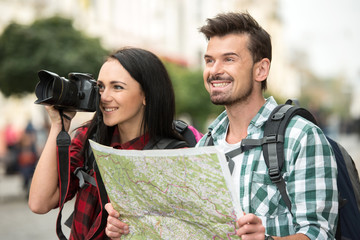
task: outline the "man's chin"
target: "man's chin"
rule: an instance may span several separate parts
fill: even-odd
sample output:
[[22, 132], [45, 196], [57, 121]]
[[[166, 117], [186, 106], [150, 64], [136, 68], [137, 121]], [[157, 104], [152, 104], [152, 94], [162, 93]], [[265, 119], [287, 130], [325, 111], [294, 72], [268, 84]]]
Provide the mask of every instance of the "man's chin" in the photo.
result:
[[215, 105], [226, 105], [227, 101], [222, 100], [224, 99], [214, 98], [215, 97], [211, 98], [211, 102]]

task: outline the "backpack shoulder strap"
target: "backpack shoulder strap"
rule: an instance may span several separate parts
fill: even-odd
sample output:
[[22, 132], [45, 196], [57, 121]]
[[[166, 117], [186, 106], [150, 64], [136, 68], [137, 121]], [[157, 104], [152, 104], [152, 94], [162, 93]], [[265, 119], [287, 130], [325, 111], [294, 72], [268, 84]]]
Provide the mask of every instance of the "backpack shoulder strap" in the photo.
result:
[[290, 211], [291, 213], [291, 202], [288, 195], [286, 191], [286, 185], [284, 180], [281, 174], [281, 170], [285, 159], [284, 152], [284, 147], [285, 133], [287, 126], [290, 121], [295, 115], [299, 115], [303, 117], [316, 124], [316, 121], [312, 114], [306, 109], [291, 105], [292, 101], [288, 100], [285, 104], [279, 105], [273, 110], [265, 124], [264, 131], [264, 137], [266, 141], [263, 145], [263, 154], [270, 178], [273, 183], [276, 184], [285, 203]]
[[214, 144], [211, 132], [210, 130], [207, 134], [204, 144], [204, 146], [213, 146]]
[[171, 149], [184, 148], [189, 146], [187, 142], [182, 140], [167, 138], [160, 138], [162, 139], [151, 140], [149, 141], [143, 149], [143, 150], [158, 149]]
[[188, 144], [189, 147], [193, 147], [196, 145], [197, 141], [194, 134], [189, 128], [187, 123], [181, 120], [174, 120], [173, 124], [176, 131], [182, 135]]
[[[105, 186], [101, 177], [100, 172], [97, 165], [95, 160], [94, 159], [93, 164], [94, 174], [95, 180], [97, 184], [97, 188], [99, 193], [101, 210], [99, 214], [101, 215], [100, 218], [101, 219], [96, 228], [96, 230], [90, 239], [97, 239], [98, 237], [104, 230], [106, 226], [107, 222], [108, 213], [105, 209], [105, 204], [109, 202], [108, 196], [106, 191]], [[94, 154], [90, 157], [94, 158]]]

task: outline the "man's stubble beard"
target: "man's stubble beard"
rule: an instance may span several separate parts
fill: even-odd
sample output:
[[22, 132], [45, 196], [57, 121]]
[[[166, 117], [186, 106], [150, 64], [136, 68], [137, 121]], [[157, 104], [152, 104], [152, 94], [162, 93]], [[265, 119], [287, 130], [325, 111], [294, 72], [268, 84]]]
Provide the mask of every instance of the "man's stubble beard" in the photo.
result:
[[[210, 97], [211, 102], [215, 105], [219, 105], [230, 106], [238, 103], [245, 102], [246, 102], [251, 95], [253, 91], [253, 87], [254, 87], [251, 81], [249, 81], [249, 85], [244, 86], [246, 87], [245, 92], [241, 92], [239, 96], [232, 98], [231, 97], [231, 96], [216, 98], [216, 96], [221, 94], [223, 93], [213, 94]], [[249, 79], [252, 79], [252, 75], [251, 78]]]

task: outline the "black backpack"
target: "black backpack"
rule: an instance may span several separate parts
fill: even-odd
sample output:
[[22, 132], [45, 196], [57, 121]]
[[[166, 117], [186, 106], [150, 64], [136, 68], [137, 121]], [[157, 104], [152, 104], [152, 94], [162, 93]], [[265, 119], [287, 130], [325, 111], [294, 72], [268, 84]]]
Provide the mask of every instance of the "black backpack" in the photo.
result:
[[[78, 168], [74, 171], [75, 176], [78, 176], [80, 188], [84, 188], [90, 184], [98, 188], [100, 198], [101, 212], [100, 210], [101, 221], [97, 227], [95, 232], [90, 239], [92, 239], [98, 236], [106, 226], [107, 212], [104, 208], [105, 204], [108, 202], [108, 198], [103, 181], [102, 181], [101, 176], [93, 155], [92, 151], [89, 146], [87, 154], [85, 154], [85, 166]], [[59, 211], [56, 224], [56, 232], [59, 239], [63, 240], [67, 239], [62, 230], [62, 225], [61, 221], [62, 217], [62, 211], [68, 191], [70, 182], [70, 167], [69, 148], [71, 141], [69, 134], [63, 129], [59, 134], [57, 138], [58, 156], [59, 180], [60, 198]], [[183, 136], [185, 141], [176, 139], [164, 138], [154, 140], [150, 140], [148, 144], [143, 149], [172, 149], [188, 147], [193, 147], [196, 145], [197, 141], [193, 132], [188, 127], [186, 122], [179, 120], [174, 120], [173, 125], [174, 129]], [[67, 220], [63, 223], [71, 229], [73, 219], [73, 212]], [[93, 169], [95, 173], [93, 177], [88, 174], [91, 169]], [[63, 116], [62, 112], [59, 113]]]
[[[232, 158], [241, 153], [255, 147], [262, 146], [264, 159], [268, 168], [268, 173], [272, 182], [276, 185], [286, 205], [291, 213], [291, 202], [286, 191], [286, 184], [281, 174], [281, 170], [284, 162], [284, 137], [287, 126], [293, 116], [298, 115], [312, 122], [317, 125], [315, 118], [309, 111], [301, 107], [292, 105], [293, 101], [289, 100], [284, 104], [278, 105], [271, 113], [265, 125], [263, 138], [259, 139], [243, 139], [239, 148], [225, 154], [231, 173], [234, 166]], [[336, 235], [336, 239], [351, 240], [359, 239], [360, 235], [360, 185], [359, 176], [353, 160], [346, 150], [340, 144], [328, 137], [327, 138], [334, 151], [338, 170], [337, 182], [339, 193], [339, 214]], [[213, 145], [210, 131], [204, 145]]]

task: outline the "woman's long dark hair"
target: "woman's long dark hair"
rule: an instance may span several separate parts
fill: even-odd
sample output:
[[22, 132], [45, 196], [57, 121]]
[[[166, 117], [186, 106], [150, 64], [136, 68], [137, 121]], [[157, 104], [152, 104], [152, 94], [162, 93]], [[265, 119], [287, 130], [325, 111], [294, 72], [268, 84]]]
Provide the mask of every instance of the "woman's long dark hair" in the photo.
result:
[[[172, 83], [165, 67], [158, 57], [152, 53], [146, 50], [138, 48], [123, 48], [108, 57], [116, 59], [140, 85], [145, 95], [146, 105], [143, 120], [141, 126], [141, 133], [148, 132], [150, 139], [161, 138], [168, 138], [183, 139], [173, 128], [173, 123], [175, 112], [175, 98]], [[98, 108], [93, 118], [87, 125], [88, 127], [87, 136], [84, 148], [85, 150], [89, 146], [88, 139], [94, 138], [96, 134], [96, 141], [105, 145], [110, 145], [115, 126], [105, 126], [101, 112]]]

